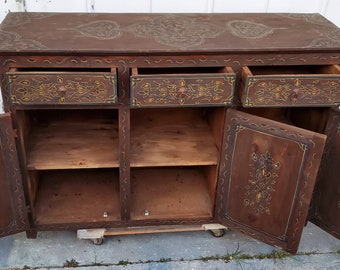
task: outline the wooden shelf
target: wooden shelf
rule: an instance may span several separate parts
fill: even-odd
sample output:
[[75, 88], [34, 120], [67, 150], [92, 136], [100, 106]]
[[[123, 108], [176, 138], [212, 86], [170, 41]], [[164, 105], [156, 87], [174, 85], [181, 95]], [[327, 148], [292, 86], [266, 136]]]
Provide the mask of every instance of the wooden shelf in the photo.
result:
[[[41, 172], [35, 207], [36, 219], [36, 224], [62, 224], [82, 222], [98, 222], [115, 221], [120, 220], [119, 185], [118, 172], [113, 169], [98, 169], [94, 170], [61, 170]], [[102, 215], [107, 211], [108, 217]]]
[[119, 165], [118, 125], [116, 120], [106, 121], [85, 121], [81, 122], [67, 120], [53, 121], [47, 126], [42, 126], [34, 127], [29, 141], [27, 155], [27, 168], [30, 170], [69, 169], [78, 168], [105, 168], [118, 167]]
[[[208, 185], [201, 167], [174, 167], [172, 168], [136, 168], [131, 171], [132, 179], [132, 197], [131, 218], [134, 220], [157, 219], [177, 219], [200, 218], [212, 218], [213, 204], [209, 191]], [[145, 211], [148, 211], [149, 215], [145, 215]]]
[[198, 110], [187, 109], [186, 111], [161, 109], [150, 112], [145, 109], [145, 114], [139, 113], [143, 116], [137, 115], [138, 119], [132, 119], [131, 130], [131, 167], [168, 166], [217, 165], [218, 161], [218, 150], [215, 144], [213, 135], [206, 119], [201, 118]]

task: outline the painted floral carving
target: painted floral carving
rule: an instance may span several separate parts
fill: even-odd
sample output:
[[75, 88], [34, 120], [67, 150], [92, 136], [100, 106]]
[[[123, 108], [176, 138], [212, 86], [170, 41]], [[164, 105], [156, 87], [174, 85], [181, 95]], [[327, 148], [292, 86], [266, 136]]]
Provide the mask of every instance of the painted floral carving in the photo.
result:
[[250, 171], [249, 174], [250, 178], [248, 181], [248, 185], [245, 186], [246, 191], [245, 193], [244, 206], [253, 208], [256, 214], [262, 214], [264, 213], [270, 215], [270, 208], [272, 193], [276, 191], [275, 188], [276, 183], [279, 176], [277, 172], [280, 168], [280, 162], [274, 161], [269, 152], [267, 152], [264, 154], [260, 154], [253, 152], [251, 155]]
[[32, 49], [42, 49], [46, 48], [44, 45], [39, 42], [35, 40], [28, 39], [24, 39], [19, 35], [15, 33], [0, 30], [0, 49], [4, 49], [4, 50], [8, 49], [12, 49], [14, 44], [17, 49], [23, 49], [27, 50]]
[[158, 17], [145, 23], [136, 24], [128, 28], [137, 36], [140, 37], [150, 37], [154, 38], [156, 42], [167, 45], [183, 48], [200, 45], [208, 38], [215, 38], [224, 32], [225, 28], [209, 23], [199, 22], [193, 18], [181, 16], [168, 16], [170, 15]]
[[235, 36], [242, 38], [259, 39], [267, 36], [273, 33], [275, 31], [273, 30], [282, 29], [284, 28], [275, 28], [267, 26], [263, 24], [255, 23], [250, 21], [244, 20], [232, 20], [234, 21], [229, 21], [227, 24], [229, 31]]
[[85, 24], [80, 25], [74, 28], [73, 29], [79, 32], [81, 35], [98, 39], [105, 40], [109, 39], [113, 39], [121, 35], [120, 27], [119, 26], [117, 22], [108, 20], [98, 20], [100, 21], [95, 21]]

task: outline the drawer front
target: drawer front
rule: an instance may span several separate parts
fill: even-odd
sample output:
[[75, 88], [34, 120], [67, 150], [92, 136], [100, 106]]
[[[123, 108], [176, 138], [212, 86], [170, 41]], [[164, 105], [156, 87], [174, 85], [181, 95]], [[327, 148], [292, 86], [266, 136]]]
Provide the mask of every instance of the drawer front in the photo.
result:
[[108, 72], [93, 73], [49, 72], [9, 72], [7, 75], [7, 83], [12, 105], [16, 106], [27, 105], [97, 105], [108, 105], [115, 104], [117, 100], [116, 74]]
[[233, 101], [233, 97], [235, 81], [235, 73], [215, 73], [213, 74], [184, 74], [180, 75], [176, 74], [162, 75], [140, 75], [136, 74], [131, 76], [131, 107], [184, 106], [208, 106], [231, 105]]
[[[253, 75], [251, 71], [246, 67], [244, 67], [242, 76], [243, 84], [242, 94], [243, 106], [248, 107], [285, 106], [332, 106], [340, 104], [340, 74], [291, 74], [269, 75]], [[334, 67], [333, 70], [340, 73], [340, 69]]]

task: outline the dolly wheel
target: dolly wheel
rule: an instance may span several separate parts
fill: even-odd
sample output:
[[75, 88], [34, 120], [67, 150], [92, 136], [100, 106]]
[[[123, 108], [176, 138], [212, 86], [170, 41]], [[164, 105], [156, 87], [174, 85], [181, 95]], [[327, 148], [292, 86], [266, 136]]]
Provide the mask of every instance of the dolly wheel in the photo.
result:
[[96, 238], [92, 239], [93, 243], [93, 244], [97, 245], [101, 245], [104, 241], [104, 237], [99, 237], [101, 238]]
[[225, 229], [213, 229], [215, 230], [210, 230], [211, 234], [215, 237], [221, 237], [225, 235], [226, 231]]

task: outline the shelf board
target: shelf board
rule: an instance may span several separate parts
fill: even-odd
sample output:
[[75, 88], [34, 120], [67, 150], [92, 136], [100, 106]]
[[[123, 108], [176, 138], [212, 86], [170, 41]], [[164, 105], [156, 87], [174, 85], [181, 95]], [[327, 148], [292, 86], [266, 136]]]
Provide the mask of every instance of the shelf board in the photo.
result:
[[[115, 221], [120, 220], [119, 185], [118, 172], [112, 169], [97, 169], [95, 170], [65, 170], [48, 171], [41, 173], [35, 207], [36, 219], [36, 224], [60, 224], [88, 222], [98, 222]], [[108, 213], [107, 219], [103, 216], [104, 212]]]
[[203, 165], [216, 165], [218, 162], [218, 152], [212, 133], [208, 124], [204, 119], [196, 119], [192, 122], [180, 123], [170, 123], [158, 121], [153, 125], [148, 124], [143, 122], [131, 127], [131, 167], [166, 166], [180, 166]]
[[75, 122], [62, 120], [52, 122], [47, 126], [39, 126], [33, 128], [28, 147], [27, 156], [27, 169], [32, 170], [64, 169], [85, 168], [111, 168], [119, 166], [118, 125], [116, 121], [91, 121]]
[[[209, 193], [208, 186], [203, 171], [200, 167], [174, 167], [170, 168], [136, 168], [131, 171], [132, 179], [132, 197], [131, 218], [134, 220], [159, 219], [177, 219], [200, 218], [212, 218], [213, 203]], [[145, 215], [145, 210], [149, 211], [149, 215]]]

